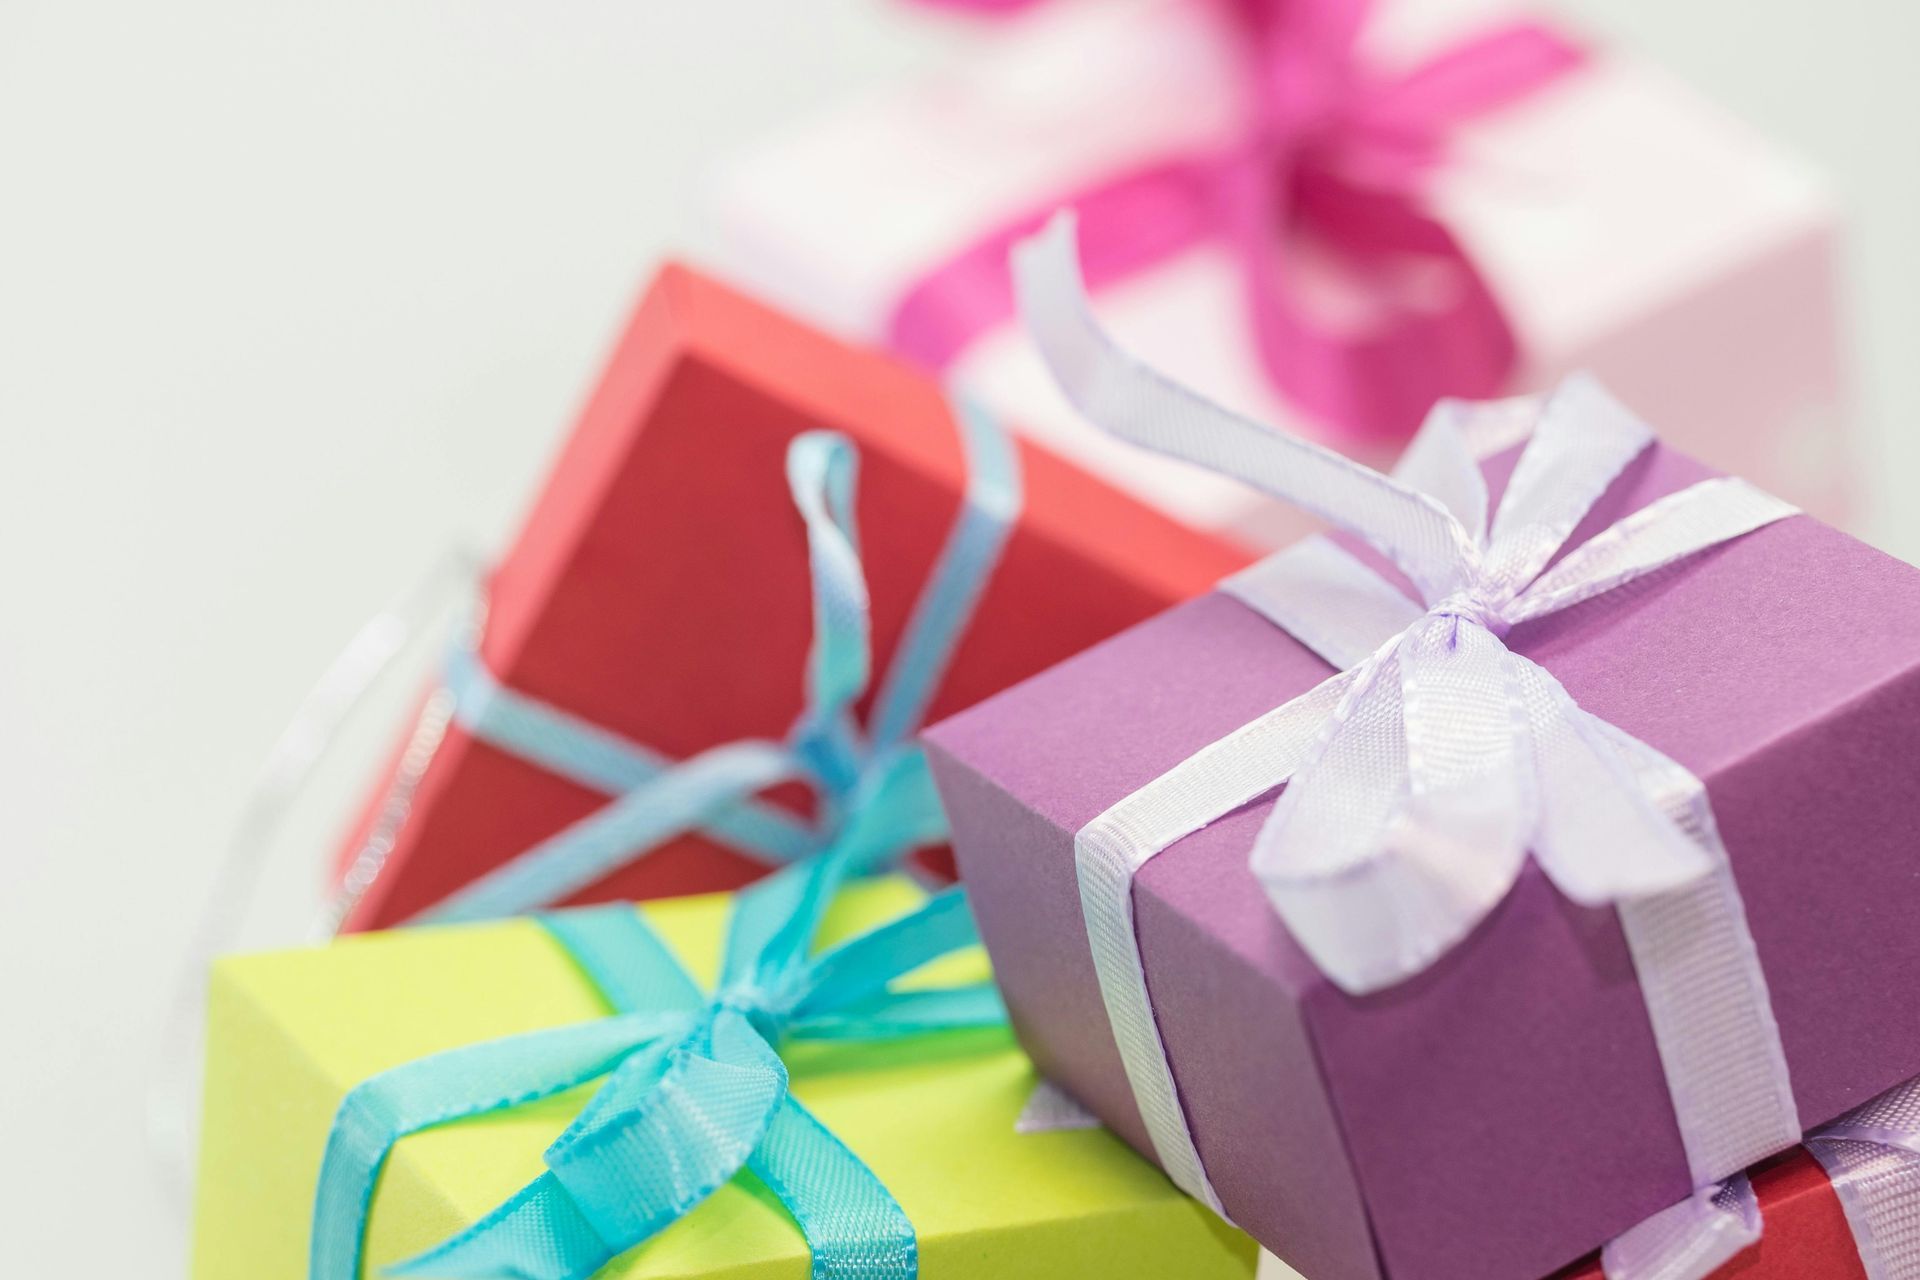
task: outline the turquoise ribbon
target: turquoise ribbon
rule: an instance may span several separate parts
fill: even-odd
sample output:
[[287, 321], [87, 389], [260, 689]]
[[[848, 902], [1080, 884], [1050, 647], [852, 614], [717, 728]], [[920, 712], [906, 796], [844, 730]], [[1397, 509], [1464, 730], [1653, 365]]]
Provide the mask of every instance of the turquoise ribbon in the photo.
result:
[[[881, 681], [865, 733], [851, 712], [871, 680], [869, 605], [853, 512], [856, 451], [846, 438], [829, 432], [808, 432], [793, 440], [787, 458], [788, 483], [807, 529], [815, 632], [807, 665], [807, 707], [784, 741], [742, 739], [679, 762], [494, 680], [470, 645], [459, 646], [446, 670], [458, 721], [474, 737], [605, 795], [611, 802], [421, 913], [421, 921], [448, 922], [522, 914], [563, 900], [681, 831], [693, 829], [733, 849], [773, 865], [799, 861], [852, 828], [861, 868], [876, 867], [915, 847], [944, 839], [947, 829], [920, 751], [912, 739], [1017, 516], [1021, 501], [1017, 453], [995, 418], [964, 402], [956, 408], [970, 478], [962, 508], [911, 614], [894, 658]], [[820, 822], [810, 825], [754, 797], [772, 784], [796, 780], [812, 785], [823, 803]]]
[[913, 1225], [874, 1173], [791, 1096], [778, 1047], [788, 1038], [879, 1041], [943, 1030], [1000, 1026], [1005, 1013], [992, 984], [896, 991], [895, 979], [978, 940], [962, 889], [948, 889], [915, 911], [817, 956], [808, 955], [828, 901], [856, 862], [854, 845], [837, 841], [829, 850], [736, 895], [716, 993], [705, 996], [631, 905], [616, 905], [543, 915], [539, 920], [576, 960], [613, 1009], [606, 1018], [453, 1049], [380, 1073], [350, 1091], [337, 1111], [319, 1172], [310, 1255], [310, 1280], [358, 1280], [372, 1195], [382, 1166], [399, 1138], [439, 1124], [514, 1107], [598, 1080], [598, 1091], [544, 1155], [545, 1171], [473, 1226], [388, 1272], [394, 1276], [580, 1280], [681, 1217], [745, 1167], [772, 1190], [793, 1216], [812, 1252], [814, 1280], [910, 1280], [918, 1274]]

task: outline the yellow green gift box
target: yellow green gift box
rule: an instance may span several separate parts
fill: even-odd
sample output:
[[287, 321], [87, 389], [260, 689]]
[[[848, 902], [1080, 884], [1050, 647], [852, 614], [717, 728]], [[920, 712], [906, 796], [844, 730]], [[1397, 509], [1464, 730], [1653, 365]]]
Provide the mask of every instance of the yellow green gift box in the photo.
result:
[[[567, 1180], [597, 1223], [664, 1184], [694, 1205], [594, 1273], [605, 1279], [799, 1280], [818, 1275], [914, 1274], [936, 1280], [1090, 1277], [1243, 1280], [1254, 1272], [1254, 1244], [1188, 1198], [1104, 1129], [1019, 1133], [1014, 1125], [1037, 1080], [1003, 1026], [900, 1033], [903, 1022], [939, 1026], [944, 996], [987, 975], [984, 954], [970, 946], [864, 995], [857, 975], [809, 960], [781, 971], [848, 996], [804, 1038], [767, 1019], [767, 990], [742, 999], [734, 982], [719, 1022], [765, 1030], [785, 1064], [731, 1074], [724, 1045], [690, 1061], [706, 1085], [783, 1075], [797, 1114], [817, 1122], [828, 1158], [775, 1169], [777, 1177], [826, 1182], [802, 1200], [831, 1200], [847, 1174], [831, 1154], [841, 1143], [910, 1224], [905, 1273], [857, 1257], [842, 1270], [819, 1270], [796, 1218], [764, 1180], [744, 1170], [707, 1195], [677, 1157], [626, 1169], [609, 1189], [604, 1168]], [[514, 921], [360, 935], [320, 948], [231, 958], [216, 965], [210, 993], [206, 1089], [192, 1269], [194, 1280], [270, 1280], [307, 1276], [322, 1163], [343, 1100], [362, 1083], [434, 1055], [560, 1029], [590, 1035], [640, 1017], [608, 1003], [620, 975], [590, 969], [550, 923]], [[499, 1208], [555, 1179], [553, 1147], [616, 1088], [597, 1079], [536, 1100], [438, 1124], [398, 1139], [373, 1182], [363, 1238], [365, 1275], [426, 1254], [417, 1275], [517, 1274], [478, 1263], [456, 1243], [500, 1226]], [[904, 930], [938, 905], [902, 879], [864, 882], [833, 896], [808, 950], [816, 956], [903, 954]], [[612, 910], [640, 920], [706, 993], [722, 988], [722, 956], [742, 943], [733, 897], [711, 896], [594, 910], [600, 926]], [[679, 1069], [634, 1053], [643, 1103], [557, 1145], [568, 1149], [618, 1144], [651, 1122], [660, 1073]], [[697, 1106], [673, 1130], [683, 1143], [714, 1116]], [[837, 1221], [842, 1235], [866, 1221], [856, 1207]], [[895, 1034], [874, 1038], [871, 1024], [891, 1020]]]

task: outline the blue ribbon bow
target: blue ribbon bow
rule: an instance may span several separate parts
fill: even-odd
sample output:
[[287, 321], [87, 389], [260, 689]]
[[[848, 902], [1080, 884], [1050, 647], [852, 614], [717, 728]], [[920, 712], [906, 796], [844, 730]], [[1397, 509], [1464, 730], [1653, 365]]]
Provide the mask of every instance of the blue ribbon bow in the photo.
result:
[[[875, 868], [916, 847], [945, 839], [946, 825], [920, 750], [912, 739], [1016, 518], [1021, 500], [1017, 453], [997, 421], [974, 406], [957, 407], [970, 479], [961, 512], [916, 603], [893, 661], [882, 680], [866, 732], [855, 723], [851, 708], [866, 690], [871, 674], [869, 604], [853, 513], [855, 449], [843, 436], [819, 430], [794, 439], [786, 457], [789, 487], [806, 525], [813, 587], [814, 636], [807, 669], [807, 706], [785, 741], [740, 740], [678, 762], [535, 698], [501, 687], [468, 644], [457, 647], [446, 674], [458, 720], [473, 736], [615, 799], [420, 914], [421, 921], [450, 922], [515, 915], [557, 903], [688, 828], [776, 866], [808, 857], [831, 840], [852, 839], [860, 868]], [[754, 797], [768, 786], [795, 779], [811, 785], [822, 799], [821, 820], [812, 826]]]
[[815, 957], [808, 954], [827, 904], [856, 861], [855, 844], [846, 841], [735, 896], [720, 984], [710, 997], [702, 992], [630, 904], [539, 916], [616, 1010], [603, 1019], [453, 1049], [386, 1071], [350, 1090], [337, 1111], [320, 1169], [310, 1254], [310, 1280], [359, 1280], [366, 1222], [377, 1177], [395, 1141], [426, 1127], [528, 1103], [602, 1078], [598, 1092], [544, 1155], [547, 1170], [469, 1229], [391, 1270], [390, 1275], [531, 1280], [580, 1280], [682, 1216], [744, 1167], [752, 1171], [792, 1213], [810, 1246], [815, 1280], [910, 1280], [918, 1274], [916, 1234], [902, 1209], [868, 1167], [792, 1097], [778, 1047], [786, 1037], [877, 1041], [934, 1031], [1002, 1025], [1005, 1012], [991, 983], [936, 989], [894, 990], [894, 980], [978, 939], [962, 889], [948, 889], [909, 914]]

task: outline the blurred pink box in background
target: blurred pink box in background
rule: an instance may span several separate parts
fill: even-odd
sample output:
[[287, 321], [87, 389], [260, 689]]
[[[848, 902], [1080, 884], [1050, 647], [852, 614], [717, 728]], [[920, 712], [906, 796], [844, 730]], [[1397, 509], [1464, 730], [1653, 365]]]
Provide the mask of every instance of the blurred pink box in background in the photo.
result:
[[[1511, 389], [1539, 389], [1575, 368], [1592, 371], [1679, 447], [1838, 522], [1847, 516], [1846, 382], [1835, 315], [1837, 214], [1820, 176], [1670, 76], [1614, 49], [1596, 49], [1585, 63], [1512, 103], [1447, 130], [1445, 159], [1421, 181], [1424, 203], [1465, 247], [1519, 342]], [[968, 54], [942, 72], [810, 122], [722, 163], [707, 188], [708, 260], [723, 274], [848, 336], [882, 342], [897, 302], [915, 283], [996, 228], [1154, 158], [1222, 148], [1242, 125], [1241, 66], [1229, 31], [1206, 0], [1104, 0], [1043, 5], [991, 28]], [[1291, 412], [1264, 372], [1246, 317], [1239, 261], [1222, 242], [1184, 250], [1097, 293], [1102, 318], [1123, 342], [1221, 402], [1384, 466], [1402, 441], [1356, 436]], [[1281, 545], [1304, 531], [1303, 518], [1229, 481], [1116, 444], [1074, 417], [1015, 326], [1003, 323], [969, 345], [948, 371], [1025, 431], [1185, 521], [1260, 547]], [[1360, 56], [1366, 66], [1401, 67], [1514, 13], [1497, 4], [1412, 0], [1384, 5], [1363, 33]]]

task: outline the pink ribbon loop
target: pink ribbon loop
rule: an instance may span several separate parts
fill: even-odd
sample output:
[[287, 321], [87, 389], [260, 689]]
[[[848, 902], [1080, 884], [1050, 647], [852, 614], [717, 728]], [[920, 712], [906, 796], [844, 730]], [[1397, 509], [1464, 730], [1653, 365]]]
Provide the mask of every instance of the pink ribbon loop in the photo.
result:
[[[888, 345], [924, 366], [944, 369], [976, 338], [1014, 316], [1007, 252], [1061, 206], [1077, 209], [1087, 282], [1098, 290], [1206, 242], [1225, 243], [1240, 264], [1249, 321], [1260, 359], [1276, 387], [1304, 412], [1358, 440], [1404, 438], [1434, 401], [1448, 395], [1482, 399], [1503, 390], [1517, 358], [1517, 343], [1497, 300], [1464, 246], [1420, 200], [1420, 180], [1444, 154], [1447, 132], [1465, 121], [1534, 93], [1583, 62], [1583, 51], [1536, 23], [1514, 23], [1468, 37], [1410, 69], [1382, 76], [1361, 67], [1354, 51], [1371, 6], [1366, 0], [1203, 0], [1221, 6], [1245, 54], [1247, 120], [1240, 145], [1219, 153], [1165, 157], [1060, 196], [995, 228], [924, 274], [900, 295], [888, 324]], [[1024, 7], [1001, 0], [919, 0], [991, 13]]]

